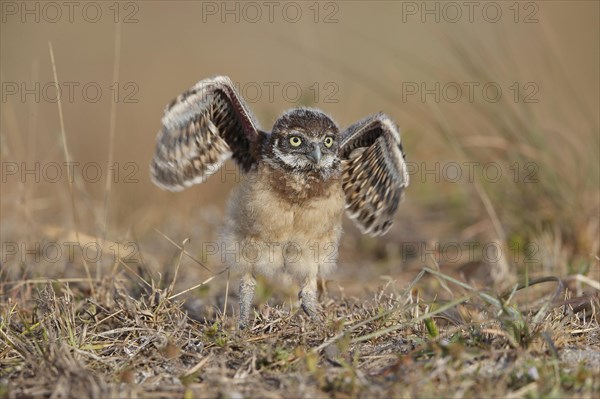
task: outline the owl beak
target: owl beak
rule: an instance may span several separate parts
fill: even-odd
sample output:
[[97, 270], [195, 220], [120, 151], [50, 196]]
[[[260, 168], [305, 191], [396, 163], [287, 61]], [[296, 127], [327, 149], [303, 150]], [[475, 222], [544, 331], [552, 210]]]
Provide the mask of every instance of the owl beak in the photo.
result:
[[313, 163], [318, 164], [320, 160], [322, 155], [320, 149], [319, 144], [315, 143], [311, 152], [307, 154], [307, 156]]

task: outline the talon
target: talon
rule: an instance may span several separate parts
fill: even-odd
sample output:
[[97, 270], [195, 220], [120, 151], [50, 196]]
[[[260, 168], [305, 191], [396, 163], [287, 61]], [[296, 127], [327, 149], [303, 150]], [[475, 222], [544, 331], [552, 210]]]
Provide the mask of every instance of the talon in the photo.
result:
[[318, 311], [318, 304], [316, 288], [316, 279], [309, 279], [304, 285], [302, 289], [299, 294], [299, 298], [301, 301], [301, 306], [303, 310], [311, 319], [316, 320], [320, 319]]
[[248, 326], [248, 321], [246, 320], [240, 320], [238, 324], [239, 331], [240, 330], [246, 330]]

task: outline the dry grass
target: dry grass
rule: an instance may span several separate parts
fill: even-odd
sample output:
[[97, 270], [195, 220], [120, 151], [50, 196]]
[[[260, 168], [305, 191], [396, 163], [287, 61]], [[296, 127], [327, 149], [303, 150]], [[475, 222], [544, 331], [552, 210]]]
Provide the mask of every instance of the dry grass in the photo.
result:
[[[409, 285], [390, 282], [369, 300], [339, 295], [323, 297], [325, 323], [314, 325], [296, 308], [261, 306], [252, 330], [240, 334], [235, 327], [235, 317], [218, 315], [211, 319], [196, 320], [189, 317], [178, 300], [169, 300], [170, 290], [151, 287], [118, 274], [94, 282], [94, 295], [90, 295], [86, 284], [56, 281], [40, 282], [3, 282], [0, 327], [0, 391], [4, 397], [353, 397], [513, 396], [590, 397], [600, 393], [600, 331], [598, 314], [600, 299], [597, 294], [573, 297], [573, 289], [563, 289], [560, 279], [551, 280], [551, 288], [527, 294], [530, 301], [518, 303], [516, 290], [504, 299], [486, 295], [434, 270], [422, 273]], [[438, 283], [450, 285], [455, 297], [448, 301], [435, 300]], [[541, 309], [531, 305], [532, 298], [544, 300]]]

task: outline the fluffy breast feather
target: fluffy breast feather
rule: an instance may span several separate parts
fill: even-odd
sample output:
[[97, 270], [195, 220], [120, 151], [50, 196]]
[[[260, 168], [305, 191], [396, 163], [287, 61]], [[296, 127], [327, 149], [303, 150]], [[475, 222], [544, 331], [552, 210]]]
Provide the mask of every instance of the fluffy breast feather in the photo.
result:
[[242, 182], [232, 195], [228, 211], [232, 226], [242, 235], [262, 240], [286, 241], [295, 238], [313, 237], [317, 239], [335, 226], [340, 224], [345, 202], [339, 177], [325, 181], [314, 180], [311, 176], [289, 173], [282, 173], [265, 164], [261, 164], [256, 171], [245, 174]]

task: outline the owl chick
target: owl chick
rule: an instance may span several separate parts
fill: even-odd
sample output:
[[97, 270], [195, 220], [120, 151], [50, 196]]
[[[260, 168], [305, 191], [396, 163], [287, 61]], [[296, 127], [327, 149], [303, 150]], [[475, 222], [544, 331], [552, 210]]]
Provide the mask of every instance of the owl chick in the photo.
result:
[[343, 213], [347, 214], [363, 233], [375, 236], [385, 234], [389, 229], [409, 179], [398, 127], [388, 116], [380, 113], [367, 117], [341, 132], [331, 118], [319, 110], [308, 108], [291, 109], [278, 118], [270, 133], [260, 129], [254, 117], [228, 77], [219, 76], [203, 80], [171, 102], [166, 108], [150, 168], [152, 182], [165, 190], [177, 191], [202, 182], [217, 171], [227, 159], [233, 158], [242, 171], [244, 179], [231, 196], [222, 236], [221, 248], [230, 267], [241, 272], [239, 325], [242, 329], [248, 325], [257, 274], [275, 276], [282, 272], [292, 275], [301, 285], [299, 296], [303, 310], [313, 318], [318, 318], [317, 277], [329, 273], [336, 266]]

